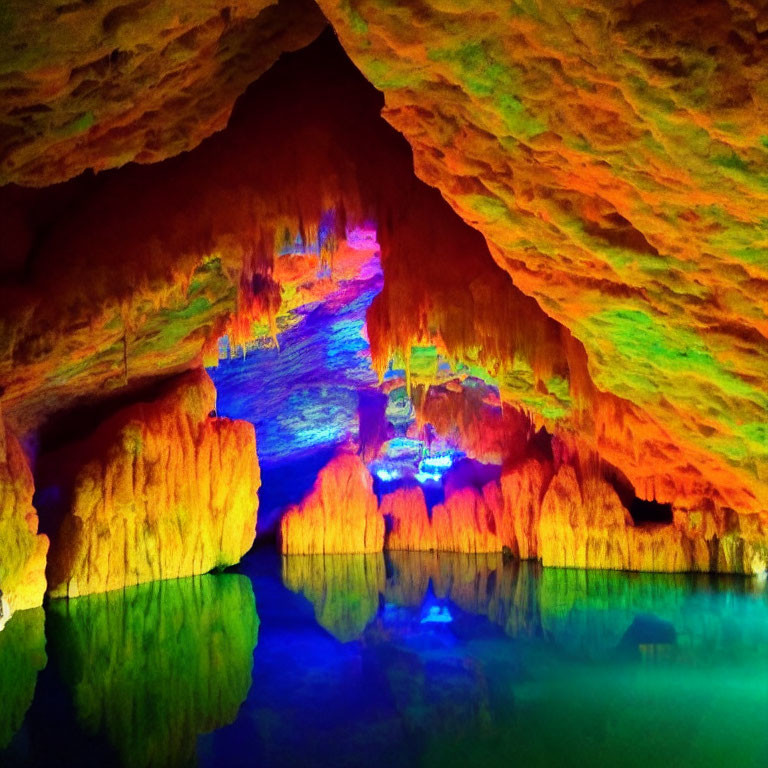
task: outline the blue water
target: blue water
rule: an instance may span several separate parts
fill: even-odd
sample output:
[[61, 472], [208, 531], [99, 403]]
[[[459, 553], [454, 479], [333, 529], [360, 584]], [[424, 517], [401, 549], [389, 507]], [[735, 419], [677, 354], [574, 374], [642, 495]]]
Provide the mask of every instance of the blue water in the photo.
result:
[[768, 594], [764, 583], [745, 579], [570, 571], [504, 562], [500, 556], [407, 554], [281, 558], [271, 552], [255, 551], [233, 572], [155, 584], [69, 601], [53, 601], [47, 608], [16, 614], [0, 635], [0, 766], [366, 766], [750, 766], [768, 766]]

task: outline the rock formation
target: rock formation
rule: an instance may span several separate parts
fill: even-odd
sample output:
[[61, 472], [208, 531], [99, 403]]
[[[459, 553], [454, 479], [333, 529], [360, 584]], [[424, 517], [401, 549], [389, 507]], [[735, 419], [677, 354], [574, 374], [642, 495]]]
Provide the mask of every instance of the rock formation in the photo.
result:
[[56, 632], [51, 635], [64, 680], [72, 690], [76, 715], [87, 733], [107, 739], [124, 768], [181, 768], [194, 759], [198, 736], [233, 722], [252, 682], [253, 653], [258, 639], [259, 620], [250, 579], [238, 574], [217, 574], [136, 586], [126, 590], [65, 601], [53, 601], [51, 609]]
[[28, 462], [15, 436], [6, 428], [0, 412], [0, 587], [11, 611], [15, 611], [40, 606], [46, 589], [46, 559], [49, 542], [46, 536], [38, 533], [38, 515], [32, 504], [34, 485]]
[[285, 51], [307, 46], [326, 24], [313, 2], [257, 0], [216, 1], [190, 5], [182, 0], [123, 3], [116, 0], [99, 0], [94, 3], [67, 2], [56, 6], [12, 0], [5, 8], [5, 22], [0, 32], [3, 134], [0, 138], [0, 185], [10, 181], [38, 187], [69, 179], [88, 168], [103, 170], [133, 161], [151, 163], [184, 152], [227, 124], [235, 99]]
[[289, 508], [281, 519], [280, 530], [280, 541], [282, 554], [303, 554], [375, 553], [382, 551], [384, 538], [384, 524], [373, 489], [373, 480], [366, 466], [358, 456], [342, 450], [320, 471], [313, 488], [300, 505]]
[[[763, 216], [768, 159], [762, 127], [768, 101], [762, 86], [768, 64], [762, 41], [766, 13], [756, 4], [711, 0], [673, 4], [599, 2], [587, 8], [576, 0], [564, 0], [544, 6], [497, 1], [479, 7], [458, 2], [391, 5], [381, 0], [319, 1], [350, 57], [386, 96], [384, 115], [414, 147], [416, 174], [439, 189], [459, 215], [485, 236], [494, 258], [520, 288], [585, 346], [589, 375], [598, 389], [579, 427], [610, 462], [623, 468], [641, 496], [688, 507], [708, 497], [739, 511], [764, 514], [768, 508], [766, 413], [768, 363]], [[468, 279], [469, 293], [495, 311], [505, 306]]]
[[550, 463], [534, 459], [528, 459], [519, 464], [503, 470], [500, 482], [500, 489], [503, 507], [500, 524], [500, 536], [504, 545], [508, 547], [512, 554], [524, 560], [537, 558], [540, 551], [540, 520], [542, 499], [552, 476], [552, 468]]
[[386, 543], [387, 549], [418, 550], [434, 550], [470, 553], [480, 553], [502, 551], [502, 542], [498, 534], [498, 500], [494, 494], [494, 484], [490, 483], [480, 491], [472, 487], [466, 487], [446, 493], [445, 503], [435, 505], [429, 516], [422, 492], [419, 488], [402, 489], [383, 497], [382, 512], [392, 520], [392, 529]]
[[[505, 462], [502, 484], [453, 490], [429, 515], [414, 496], [399, 513], [401, 544], [471, 550], [500, 547], [548, 562], [612, 567], [752, 571], [764, 568], [768, 514], [768, 283], [764, 244], [768, 148], [764, 9], [734, 0], [683, 0], [668, 7], [655, 2], [482, 3], [319, 0], [320, 7], [360, 73], [328, 32], [322, 15], [310, 0], [211, 0], [191, 8], [181, 2], [96, 0], [47, 6], [10, 0], [0, 32], [0, 377], [4, 417], [38, 467], [52, 466], [56, 449], [97, 430], [61, 463], [64, 492], [49, 571], [56, 594], [74, 594], [233, 563], [247, 545], [257, 478], [246, 428], [209, 418], [204, 407], [190, 417], [176, 398], [137, 405], [178, 375], [213, 359], [224, 332], [237, 345], [265, 323], [274, 334], [283, 298], [275, 256], [282, 233], [310, 240], [333, 209], [335, 238], [350, 224], [376, 221], [385, 285], [366, 316], [374, 368], [382, 375], [394, 358], [404, 361], [407, 389], [413, 392], [412, 349], [430, 345], [446, 362], [499, 389], [496, 403], [477, 390], [471, 418], [464, 395], [427, 391], [419, 409], [445, 433], [456, 432], [476, 454]], [[362, 475], [349, 488], [353, 458], [322, 475], [313, 494], [285, 518], [285, 551], [378, 551], [384, 528]], [[27, 460], [10, 437], [0, 451], [0, 521], [14, 545], [0, 572], [27, 605], [39, 602], [44, 539], [36, 537]], [[608, 474], [584, 472], [593, 457], [624, 477], [633, 497], [671, 505], [674, 520], [666, 525], [634, 524]], [[528, 440], [543, 427], [562, 447], [563, 457], [527, 451]], [[213, 464], [234, 453], [251, 463], [235, 476]], [[226, 520], [238, 530], [221, 543], [224, 496], [238, 496]], [[342, 515], [333, 521], [329, 505], [342, 499]]]
[[614, 488], [605, 480], [589, 476], [580, 483], [573, 468], [567, 465], [559, 468], [542, 501], [539, 529], [539, 555], [544, 566], [671, 572], [704, 571], [753, 574], [763, 572], [768, 566], [768, 549], [759, 518], [754, 515], [737, 515], [733, 511], [712, 509], [677, 513], [672, 523], [635, 525], [630, 514], [623, 506]]
[[135, 404], [113, 415], [82, 443], [67, 447], [57, 462], [65, 480], [71, 482], [70, 494], [64, 498], [63, 520], [54, 537], [49, 570], [49, 587], [52, 595], [69, 597], [125, 587], [152, 580], [177, 578], [235, 564], [250, 547], [255, 537], [258, 486], [260, 482], [253, 425], [210, 416], [215, 407], [215, 389], [203, 370], [185, 374], [151, 402]]

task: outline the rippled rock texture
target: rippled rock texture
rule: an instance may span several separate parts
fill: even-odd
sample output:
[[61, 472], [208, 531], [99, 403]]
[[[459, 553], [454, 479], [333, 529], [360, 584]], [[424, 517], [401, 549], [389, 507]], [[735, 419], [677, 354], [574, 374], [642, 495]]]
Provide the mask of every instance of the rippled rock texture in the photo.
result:
[[596, 387], [622, 400], [593, 406], [594, 417], [614, 424], [595, 433], [610, 462], [627, 465], [639, 493], [673, 503], [680, 496], [713, 495], [740, 512], [768, 510], [768, 438], [766, 434], [768, 355], [768, 262], [764, 256], [767, 158], [764, 124], [768, 103], [764, 38], [767, 20], [761, 4], [710, 0], [675, 4], [562, 0], [546, 4], [492, 2], [479, 5], [452, 0], [415, 4], [360, 0], [319, 2], [356, 65], [386, 95], [385, 117], [408, 138], [414, 150], [417, 175], [438, 187], [460, 216], [485, 235], [494, 257], [521, 289], [584, 344]]
[[254, 650], [258, 637], [259, 621], [250, 579], [238, 574], [218, 574], [136, 586], [123, 591], [53, 602], [51, 609], [57, 634], [52, 635], [64, 678], [71, 689], [78, 721], [94, 736], [103, 737], [113, 749], [121, 765], [141, 768], [184, 767], [194, 760], [199, 735], [232, 723], [250, 688]]
[[12, 0], [3, 8], [3, 24], [0, 30], [0, 185], [10, 181], [32, 186], [42, 186], [66, 180], [89, 168], [97, 171], [131, 162], [153, 163], [192, 148], [209, 135], [225, 127], [236, 98], [284, 52], [308, 45], [326, 24], [314, 3], [265, 0], [208, 1], [190, 4], [182, 0], [123, 2], [111, 0], [35, 3]]
[[215, 407], [215, 388], [203, 370], [185, 374], [156, 399], [128, 407], [104, 422], [88, 440], [65, 449], [58, 457], [63, 484], [72, 483], [64, 497], [63, 519], [54, 539], [49, 568], [49, 585], [52, 595], [70, 597], [125, 587], [156, 579], [173, 579], [235, 564], [251, 546], [255, 536], [260, 478], [253, 425], [210, 416]]
[[373, 491], [373, 481], [367, 467], [357, 455], [342, 450], [319, 472], [313, 488], [300, 505], [289, 508], [281, 519], [279, 538], [283, 554], [303, 554], [373, 553], [382, 551], [384, 538], [384, 520], [379, 512], [377, 499]]
[[549, 566], [667, 572], [704, 571], [751, 574], [764, 572], [768, 566], [768, 550], [765, 533], [756, 515], [722, 514], [713, 509], [696, 511], [676, 516], [671, 523], [636, 525], [611, 485], [597, 478], [587, 477], [580, 483], [571, 467], [563, 466], [554, 478], [544, 497], [540, 513], [539, 554], [543, 564]]
[[33, 504], [34, 483], [27, 459], [16, 438], [7, 428], [0, 412], [0, 588], [11, 611], [41, 606], [46, 588], [46, 559], [49, 543], [47, 536], [38, 533], [38, 516]]

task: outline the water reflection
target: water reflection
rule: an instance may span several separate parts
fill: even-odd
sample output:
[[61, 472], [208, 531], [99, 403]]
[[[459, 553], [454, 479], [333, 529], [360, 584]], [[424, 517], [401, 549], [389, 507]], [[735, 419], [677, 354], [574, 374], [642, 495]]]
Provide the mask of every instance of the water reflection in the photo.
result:
[[358, 638], [379, 609], [379, 594], [383, 591], [385, 582], [385, 565], [383, 555], [377, 554], [327, 555], [295, 555], [282, 557], [282, 579], [288, 588], [303, 595], [313, 604], [317, 622], [342, 642]]
[[53, 767], [152, 766], [335, 768], [558, 766], [721, 768], [726, 765], [763, 768], [768, 764], [768, 601], [765, 585], [751, 579], [558, 570], [504, 561], [501, 556], [418, 553], [378, 555], [285, 557], [260, 551], [242, 563], [243, 574], [211, 575], [50, 604], [45, 619], [50, 660], [44, 670], [43, 611], [17, 613], [0, 636], [0, 737], [11, 746], [0, 751], [0, 765]]
[[[714, 579], [708, 576], [637, 574], [547, 569], [524, 563], [505, 563], [500, 555], [470, 556], [442, 553], [388, 553], [383, 586], [376, 567], [368, 578], [344, 556], [326, 556], [303, 568], [283, 560], [286, 585], [311, 600], [320, 623], [344, 641], [357, 640], [365, 690], [385, 711], [368, 720], [359, 714], [354, 727], [356, 743], [369, 742], [373, 753], [381, 747], [384, 720], [391, 733], [393, 712], [402, 753], [386, 758], [418, 766], [523, 764], [527, 766], [605, 765], [644, 766], [655, 764], [690, 766], [768, 765], [768, 600], [761, 583], [747, 579]], [[332, 599], [334, 605], [365, 605], [354, 621], [337, 624], [325, 604]], [[324, 760], [345, 762], [351, 745], [328, 744]], [[335, 670], [333, 685], [350, 691], [359, 681], [357, 674], [340, 680]], [[323, 705], [330, 712], [338, 705], [331, 695]], [[314, 668], [311, 679], [323, 676]]]
[[222, 574], [151, 583], [109, 593], [53, 602], [50, 608], [51, 643], [65, 683], [71, 689], [78, 721], [86, 732], [103, 737], [113, 747], [123, 767], [184, 766], [194, 760], [197, 736], [234, 721], [250, 687], [254, 648], [257, 641], [259, 623], [251, 581], [238, 574]]
[[42, 608], [36, 608], [15, 613], [0, 634], [0, 750], [5, 749], [21, 726], [34, 695], [38, 674], [46, 665], [45, 636], [45, 615]]

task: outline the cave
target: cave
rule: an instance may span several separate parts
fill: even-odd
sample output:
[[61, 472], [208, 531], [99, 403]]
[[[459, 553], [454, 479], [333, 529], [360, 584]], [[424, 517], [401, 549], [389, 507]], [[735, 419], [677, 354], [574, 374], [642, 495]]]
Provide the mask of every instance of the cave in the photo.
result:
[[768, 260], [764, 245], [768, 144], [763, 127], [768, 16], [759, 3], [701, 0], [673, 4], [432, 0], [82, 1], [9, 0], [0, 25], [0, 664], [0, 763], [4, 766], [377, 765], [687, 765], [764, 765], [768, 607]]

